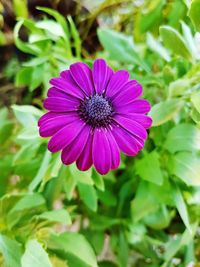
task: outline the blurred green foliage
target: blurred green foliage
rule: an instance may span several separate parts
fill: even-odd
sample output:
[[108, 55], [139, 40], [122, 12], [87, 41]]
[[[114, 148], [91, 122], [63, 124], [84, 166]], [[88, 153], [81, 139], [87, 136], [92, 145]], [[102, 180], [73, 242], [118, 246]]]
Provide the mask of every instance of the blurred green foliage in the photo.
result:
[[[199, 229], [200, 207], [200, 53], [199, 39], [200, 19], [200, 0], [186, 1], [179, 0], [173, 1], [158, 0], [152, 1], [105, 1], [94, 7], [90, 15], [91, 21], [98, 16], [100, 23], [97, 33], [103, 49], [91, 56], [83, 52], [82, 43], [75, 23], [71, 17], [64, 17], [54, 10], [46, 8], [37, 8], [45, 13], [42, 19], [36, 21], [28, 18], [26, 9], [16, 10], [22, 3], [26, 8], [25, 1], [14, 1], [16, 14], [20, 15], [14, 29], [14, 40], [17, 48], [27, 55], [27, 61], [19, 62], [20, 68], [14, 75], [16, 87], [26, 87], [30, 102], [24, 99], [20, 105], [14, 104], [11, 111], [6, 108], [0, 109], [0, 233], [0, 266], [15, 267], [96, 267], [130, 267], [134, 266], [143, 267], [200, 266], [200, 246]], [[137, 157], [129, 158], [122, 155], [120, 169], [102, 177], [93, 169], [81, 173], [75, 165], [63, 166], [58, 153], [53, 155], [47, 151], [47, 141], [38, 136], [37, 120], [43, 114], [42, 103], [49, 86], [48, 80], [73, 63], [80, 60], [92, 64], [94, 57], [103, 57], [116, 70], [122, 68], [127, 69], [133, 78], [141, 82], [144, 88], [144, 95], [151, 103], [153, 107], [149, 115], [153, 118], [153, 126], [149, 132], [149, 136], [144, 149]], [[27, 41], [20, 39], [20, 32], [23, 27], [28, 33]]]

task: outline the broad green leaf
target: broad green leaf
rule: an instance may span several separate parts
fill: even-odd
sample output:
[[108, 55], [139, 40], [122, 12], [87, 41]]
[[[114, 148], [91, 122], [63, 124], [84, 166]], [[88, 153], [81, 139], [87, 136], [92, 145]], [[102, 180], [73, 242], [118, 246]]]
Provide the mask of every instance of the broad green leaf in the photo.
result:
[[163, 182], [163, 177], [162, 172], [160, 166], [159, 158], [159, 154], [155, 151], [152, 152], [147, 154], [141, 159], [137, 161], [136, 162], [135, 169], [136, 167], [136, 173], [143, 179], [156, 184], [161, 185]]
[[13, 108], [14, 113], [18, 120], [22, 125], [26, 127], [31, 124], [36, 124], [39, 117], [43, 115], [43, 112], [35, 107], [30, 105], [12, 105], [12, 110]]
[[[142, 33], [147, 31], [152, 28], [160, 21], [162, 14], [162, 9], [165, 2], [164, 0], [155, 0], [153, 1], [145, 1], [142, 7], [142, 11], [140, 17], [139, 28], [140, 29]], [[144, 10], [146, 11], [143, 12], [143, 9]]]
[[37, 173], [33, 180], [32, 181], [29, 185], [29, 190], [32, 191], [37, 187], [44, 177], [45, 173], [47, 170], [50, 160], [52, 156], [52, 154], [47, 150], [46, 150], [43, 160], [41, 163], [40, 168], [39, 168]]
[[136, 64], [142, 67], [144, 70], [149, 71], [149, 67], [145, 64], [139, 56], [137, 51], [136, 50], [133, 42], [132, 37], [124, 35], [124, 34], [108, 29], [107, 29], [102, 28], [98, 29], [98, 36], [102, 45], [103, 45], [105, 49], [109, 54], [111, 59], [117, 60], [124, 63], [124, 62], [129, 63]]
[[97, 191], [98, 195], [98, 199], [103, 203], [108, 206], [116, 206], [117, 202], [117, 199], [113, 192], [111, 190], [107, 190], [101, 191], [99, 190]]
[[22, 254], [22, 248], [21, 244], [16, 241], [16, 240], [8, 238], [7, 236], [1, 234], [0, 237], [0, 251], [2, 254], [6, 264], [6, 266], [11, 267], [21, 267], [20, 261]]
[[182, 235], [179, 235], [175, 238], [171, 238], [165, 245], [164, 260], [165, 258], [166, 264], [162, 267], [167, 266], [168, 266], [168, 262], [173, 258], [180, 249], [188, 243], [191, 242], [192, 238], [191, 233], [190, 233], [187, 228]]
[[91, 167], [88, 171], [83, 171], [85, 172], [78, 170], [78, 169], [75, 164], [71, 164], [69, 167], [70, 172], [73, 177], [74, 178], [76, 182], [90, 185], [93, 185], [94, 183], [92, 179], [92, 171]]
[[192, 0], [191, 3], [189, 11], [189, 17], [191, 18], [192, 22], [195, 27], [196, 31], [200, 31], [200, 15], [199, 17], [200, 11], [200, 0]]
[[162, 46], [162, 45], [159, 41], [155, 39], [151, 33], [147, 33], [147, 44], [151, 50], [157, 53], [164, 59], [167, 61], [170, 61], [170, 56], [168, 50]]
[[16, 75], [15, 80], [15, 85], [18, 87], [28, 85], [30, 84], [33, 68], [29, 67], [24, 67], [23, 69], [22, 67]]
[[35, 207], [46, 204], [45, 203], [45, 200], [43, 196], [41, 194], [37, 193], [32, 193], [34, 194], [28, 194], [21, 198], [16, 204], [9, 212], [9, 213], [18, 212], [22, 210], [30, 209], [34, 207]]
[[71, 219], [69, 214], [67, 210], [63, 209], [61, 209], [57, 210], [47, 211], [35, 217], [46, 220], [50, 222], [57, 222], [68, 225], [71, 224]]
[[199, 113], [200, 113], [200, 92], [198, 92], [191, 95], [191, 101], [194, 106]]
[[200, 124], [200, 113], [194, 108], [192, 108], [190, 114], [190, 116], [195, 123], [196, 123], [199, 128]]
[[186, 123], [182, 124], [179, 124], [173, 128], [168, 132], [166, 140], [164, 144], [165, 148], [172, 153], [174, 153], [178, 151], [190, 151], [199, 150], [200, 148], [200, 129], [191, 124], [187, 124]]
[[144, 221], [146, 225], [153, 229], [158, 230], [164, 229], [169, 226], [171, 217], [169, 212], [165, 205], [161, 205], [161, 207], [156, 211], [155, 212], [148, 215], [144, 217]]
[[165, 123], [170, 120], [179, 112], [183, 105], [183, 101], [182, 101], [179, 99], [171, 99], [159, 103], [153, 106], [150, 112], [149, 111], [149, 115], [153, 120], [153, 125], [151, 126], [157, 126]]
[[79, 191], [81, 200], [85, 203], [86, 206], [93, 211], [96, 211], [97, 209], [97, 195], [96, 191], [93, 186], [87, 184], [79, 183], [78, 186]]
[[192, 186], [200, 186], [200, 159], [197, 155], [187, 152], [179, 152], [171, 158], [171, 164], [170, 169], [171, 173], [175, 175], [185, 182], [187, 185]]
[[61, 25], [56, 22], [52, 20], [42, 20], [44, 21], [40, 21], [36, 22], [36, 26], [40, 29], [46, 30], [47, 31], [52, 34], [52, 35], [57, 36], [65, 37], [65, 34], [63, 29]]
[[71, 200], [73, 196], [73, 193], [75, 189], [77, 183], [73, 176], [71, 175], [69, 171], [68, 166], [63, 165], [61, 169], [60, 176], [63, 181], [63, 188], [66, 194], [66, 198], [69, 200]]
[[187, 78], [188, 77], [184, 77], [180, 79], [174, 81], [169, 84], [169, 96], [172, 97], [180, 96], [184, 95], [187, 91], [188, 90], [190, 90], [191, 86], [191, 79]]
[[31, 74], [31, 80], [29, 84], [29, 90], [32, 91], [38, 87], [40, 86], [40, 85], [43, 81], [43, 75], [40, 74], [44, 72], [44, 64], [39, 64], [41, 65], [36, 65], [33, 69], [33, 70]]
[[43, 7], [37, 7], [37, 9], [43, 11], [48, 14], [52, 16], [56, 19], [59, 24], [60, 25], [61, 25], [65, 33], [65, 37], [64, 38], [66, 46], [66, 52], [68, 57], [71, 58], [72, 56], [72, 54], [70, 42], [70, 35], [68, 26], [65, 18], [58, 12], [52, 9]]
[[[141, 181], [139, 186], [137, 190], [135, 198], [131, 201], [131, 215], [134, 222], [136, 222], [140, 220], [146, 216], [147, 215], [154, 212], [158, 209], [159, 205], [159, 203], [155, 197], [154, 196], [149, 190], [149, 185], [147, 182], [143, 181]], [[148, 191], [148, 195], [147, 193]]]
[[173, 28], [170, 26], [161, 26], [160, 29], [160, 34], [162, 38], [163, 42], [167, 48], [168, 48], [176, 54], [184, 57], [189, 60], [191, 59], [191, 55], [189, 49], [188, 51], [187, 45], [185, 41], [178, 31]]
[[197, 47], [196, 49], [194, 38], [193, 38], [191, 30], [189, 26], [183, 21], [181, 21], [181, 24], [184, 38], [186, 42], [188, 48], [194, 59], [197, 57]]
[[21, 267], [31, 267], [35, 266], [40, 267], [53, 267], [51, 263], [47, 253], [43, 248], [41, 244], [36, 240], [29, 240], [26, 245], [25, 253], [23, 255], [21, 261]]
[[174, 202], [179, 213], [186, 227], [191, 234], [192, 232], [191, 226], [189, 221], [189, 217], [186, 205], [181, 192], [179, 187], [174, 183], [172, 189], [172, 193]]
[[104, 180], [102, 176], [103, 175], [101, 175], [94, 170], [93, 171], [92, 178], [95, 184], [95, 185], [99, 190], [104, 191], [105, 189]]
[[48, 242], [48, 246], [51, 250], [60, 251], [64, 252], [66, 255], [66, 259], [68, 259], [68, 255], [70, 254], [72, 255], [86, 264], [91, 267], [97, 267], [97, 262], [96, 257], [92, 248], [88, 242], [85, 238], [85, 237], [80, 234], [71, 232], [67, 232], [59, 235], [51, 235]]

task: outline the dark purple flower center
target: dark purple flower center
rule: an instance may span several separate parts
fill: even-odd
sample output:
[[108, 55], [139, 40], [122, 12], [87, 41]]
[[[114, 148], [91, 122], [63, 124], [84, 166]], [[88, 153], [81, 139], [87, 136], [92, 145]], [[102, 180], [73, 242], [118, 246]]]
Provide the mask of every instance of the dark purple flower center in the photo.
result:
[[88, 98], [86, 99], [82, 102], [81, 103], [79, 107], [79, 112], [80, 116], [85, 122], [93, 127], [104, 127], [108, 125], [111, 121], [113, 110], [112, 106], [109, 100], [107, 99], [102, 95], [95, 95]]

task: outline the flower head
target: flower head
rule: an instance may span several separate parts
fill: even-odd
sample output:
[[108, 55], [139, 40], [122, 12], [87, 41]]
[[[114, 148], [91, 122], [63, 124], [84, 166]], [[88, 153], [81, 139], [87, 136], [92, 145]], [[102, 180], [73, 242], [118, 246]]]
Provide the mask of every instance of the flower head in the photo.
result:
[[122, 70], [114, 72], [106, 63], [103, 59], [98, 59], [94, 62], [92, 70], [85, 64], [79, 62], [71, 65], [69, 70], [66, 70], [60, 73], [60, 77], [54, 78], [50, 80], [51, 87], [48, 92], [47, 97], [44, 101], [44, 106], [49, 112], [43, 115], [38, 122], [40, 129], [39, 129], [41, 137], [48, 137], [52, 136], [48, 144], [48, 149], [52, 152], [56, 152], [62, 150], [61, 158], [63, 163], [68, 165], [76, 161], [77, 167], [81, 170], [87, 170], [94, 164], [97, 171], [101, 174], [105, 174], [111, 169], [115, 169], [119, 166], [120, 160], [120, 151], [129, 156], [134, 156], [143, 148], [147, 135], [146, 129], [150, 127], [152, 122], [151, 118], [145, 115], [150, 109], [150, 104], [145, 100], [140, 98], [142, 91], [142, 86], [135, 80], [129, 80], [129, 72]]

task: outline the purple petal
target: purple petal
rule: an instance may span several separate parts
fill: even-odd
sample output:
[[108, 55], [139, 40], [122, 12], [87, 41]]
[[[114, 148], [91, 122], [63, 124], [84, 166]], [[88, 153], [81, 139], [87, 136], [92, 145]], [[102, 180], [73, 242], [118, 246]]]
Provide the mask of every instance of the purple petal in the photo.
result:
[[65, 71], [67, 72], [66, 78], [65, 79], [61, 77], [54, 78], [50, 80], [50, 84], [51, 84], [55, 87], [64, 92], [67, 94], [79, 99], [84, 99], [84, 94], [83, 92], [77, 85], [74, 81], [69, 71]]
[[80, 101], [76, 100], [71, 101], [73, 100], [66, 99], [59, 97], [52, 97], [45, 99], [43, 105], [45, 109], [55, 112], [62, 112], [75, 111], [77, 108], [79, 104], [79, 102]]
[[85, 125], [74, 141], [69, 144], [68, 146], [63, 149], [61, 157], [62, 161], [65, 165], [68, 165], [72, 163], [77, 160], [84, 148], [87, 141], [88, 137], [90, 133], [90, 127], [87, 125]]
[[73, 141], [83, 128], [85, 124], [83, 121], [79, 120], [76, 120], [74, 121], [63, 128], [53, 135], [48, 144], [48, 149], [52, 152], [56, 152], [62, 149], [68, 145]]
[[111, 169], [113, 169], [113, 170], [117, 168], [118, 168], [118, 167], [120, 163], [120, 152], [118, 144], [116, 142], [115, 138], [114, 138], [112, 133], [109, 129], [106, 135], [110, 146], [111, 156], [112, 160], [111, 161]]
[[92, 158], [93, 156], [93, 162], [96, 169], [101, 175], [105, 174], [110, 170], [111, 166], [111, 155], [110, 146], [107, 138], [106, 135], [107, 130], [103, 128], [102, 129], [96, 128], [94, 132], [93, 145]]
[[41, 137], [49, 137], [53, 135], [58, 131], [73, 121], [78, 119], [78, 116], [75, 114], [69, 114], [71, 115], [55, 116], [47, 120], [46, 119], [40, 127], [39, 132]]
[[70, 67], [70, 71], [72, 76], [74, 80], [78, 85], [85, 93], [88, 96], [92, 95], [94, 93], [94, 89], [92, 77], [92, 73], [91, 69], [84, 63], [79, 62], [72, 64]]
[[112, 98], [117, 94], [118, 94], [124, 84], [128, 81], [129, 77], [129, 73], [127, 71], [123, 70], [118, 70], [120, 71], [115, 72], [112, 76], [108, 84], [106, 91], [106, 95], [111, 98]]
[[124, 129], [118, 126], [114, 125], [113, 128], [112, 132], [115, 139], [121, 151], [125, 153], [126, 155], [131, 156], [135, 156], [138, 152], [144, 145], [144, 143], [141, 139], [139, 143], [138, 140], [131, 134]]
[[94, 85], [96, 93], [100, 94], [104, 92], [111, 77], [113, 73], [113, 72], [107, 65], [104, 59], [98, 59], [94, 61], [92, 73]]
[[142, 86], [136, 81], [132, 80], [128, 82], [122, 87], [120, 93], [116, 95], [115, 96], [113, 100], [113, 104], [120, 105], [124, 106], [125, 105], [131, 102], [132, 102], [142, 94]]
[[92, 150], [93, 136], [90, 131], [87, 142], [85, 146], [76, 163], [79, 170], [84, 171], [88, 170], [92, 165], [93, 161], [92, 160]]
[[45, 122], [50, 119], [55, 117], [56, 113], [50, 112], [48, 112], [46, 113], [40, 117], [39, 121], [38, 122], [38, 126], [40, 126]]
[[146, 139], [147, 137], [147, 133], [144, 127], [138, 123], [137, 122], [125, 117], [118, 115], [117, 114], [114, 118], [114, 122], [115, 120], [120, 126], [128, 131], [135, 136], [140, 138], [142, 139]]
[[125, 115], [127, 114], [119, 114], [122, 116], [130, 119], [131, 120], [138, 122], [140, 124], [146, 129], [150, 128], [152, 124], [152, 119], [149, 117], [143, 114], [135, 113], [128, 113], [130, 114]]
[[61, 91], [61, 90], [54, 87], [53, 87], [49, 89], [47, 93], [47, 96], [50, 97], [57, 97], [66, 98], [72, 101], [76, 101], [78, 100], [74, 97], [70, 95], [63, 91]]
[[115, 108], [116, 112], [120, 114], [120, 113], [124, 114], [133, 113], [146, 113], [150, 111], [151, 107], [148, 101], [143, 99], [137, 99], [131, 103], [128, 104], [123, 106], [124, 105], [119, 105], [115, 106]]

